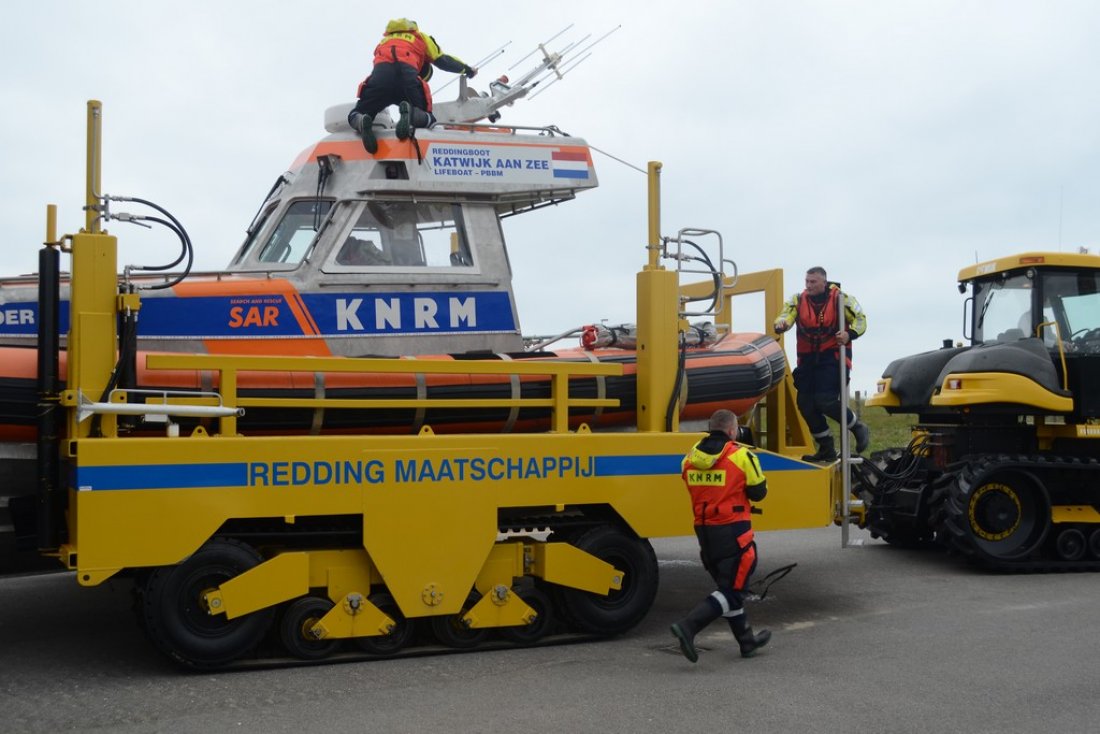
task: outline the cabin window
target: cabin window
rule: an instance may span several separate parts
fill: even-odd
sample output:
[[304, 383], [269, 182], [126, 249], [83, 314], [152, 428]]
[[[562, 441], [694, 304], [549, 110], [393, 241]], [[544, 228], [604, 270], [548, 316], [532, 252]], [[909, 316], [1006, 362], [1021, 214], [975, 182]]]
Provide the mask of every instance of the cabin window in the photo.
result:
[[258, 262], [269, 264], [298, 264], [304, 258], [320, 227], [332, 205], [332, 201], [301, 200], [292, 202], [286, 210], [281, 220], [265, 243], [258, 256]]
[[[1046, 276], [1043, 282], [1043, 322], [1056, 322], [1066, 348], [1070, 351], [1082, 351], [1095, 352], [1100, 351], [1100, 273], [1092, 272], [1074, 273], [1053, 273]], [[1057, 346], [1052, 328], [1048, 326], [1043, 329], [1043, 341], [1050, 347]]]
[[277, 206], [273, 205], [263, 210], [250, 227], [248, 231], [248, 238], [242, 246], [233, 260], [230, 266], [235, 266], [244, 262], [249, 253], [254, 249], [261, 233], [264, 229], [271, 215], [275, 210]]
[[1031, 336], [1033, 279], [1024, 273], [1005, 278], [975, 283], [975, 306], [977, 310], [975, 322], [974, 337], [976, 343], [993, 342], [1012, 342]]
[[449, 203], [418, 203], [399, 201], [372, 200], [366, 202], [354, 224], [337, 251], [333, 262], [338, 265], [356, 268], [381, 268], [397, 270], [417, 270], [423, 268], [472, 267], [474, 263], [465, 229], [461, 205]]

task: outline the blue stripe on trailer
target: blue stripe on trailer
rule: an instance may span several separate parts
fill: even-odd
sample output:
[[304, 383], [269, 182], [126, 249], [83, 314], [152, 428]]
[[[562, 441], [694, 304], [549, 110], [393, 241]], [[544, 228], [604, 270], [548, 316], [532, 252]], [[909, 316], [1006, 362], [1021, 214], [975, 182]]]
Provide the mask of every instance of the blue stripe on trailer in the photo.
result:
[[[681, 474], [683, 455], [678, 454], [670, 455], [614, 456], [595, 456], [595, 476], [636, 476]], [[756, 454], [762, 471], [766, 474], [770, 471], [810, 471], [821, 468], [821, 466], [803, 462], [776, 454], [760, 452]]]
[[247, 486], [247, 464], [243, 462], [230, 463], [109, 466], [85, 466], [77, 468], [75, 484], [78, 490], [84, 491], [150, 489], [174, 489]]
[[665, 455], [605, 456], [595, 456], [595, 476], [631, 476], [680, 474], [683, 456], [679, 454]]
[[766, 474], [770, 471], [810, 471], [823, 468], [822, 465], [808, 463], [789, 458], [778, 454], [762, 452], [756, 454], [762, 471]]

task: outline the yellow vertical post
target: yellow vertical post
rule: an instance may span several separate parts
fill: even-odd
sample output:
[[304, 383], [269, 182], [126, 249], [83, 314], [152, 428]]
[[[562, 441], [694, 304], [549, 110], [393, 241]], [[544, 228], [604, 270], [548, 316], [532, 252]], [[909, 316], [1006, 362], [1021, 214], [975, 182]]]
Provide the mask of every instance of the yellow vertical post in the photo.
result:
[[[116, 354], [117, 239], [100, 230], [98, 209], [100, 182], [100, 143], [101, 103], [93, 100], [88, 103], [86, 202], [86, 228], [72, 238], [72, 252], [70, 300], [70, 329], [68, 343], [68, 389], [82, 393], [87, 400], [98, 401], [108, 382], [115, 364]], [[90, 421], [77, 422], [77, 410], [69, 410], [69, 438], [86, 437], [90, 431]]]
[[659, 177], [661, 162], [650, 162], [648, 167], [649, 183], [648, 193], [649, 223], [648, 263], [637, 276], [637, 427], [639, 431], [678, 431], [678, 411], [673, 409], [670, 422], [666, 416], [675, 385], [679, 326], [679, 281], [677, 272], [663, 269], [659, 264], [660, 244], [660, 208]]
[[647, 179], [648, 187], [648, 256], [647, 269], [659, 269], [660, 234], [660, 171], [663, 165], [659, 162], [651, 161], [648, 165]]
[[[224, 400], [233, 406], [238, 404], [237, 388], [238, 384], [238, 370], [233, 366], [228, 365], [219, 370], [218, 389]], [[235, 414], [219, 418], [219, 433], [224, 436], [237, 436], [237, 418]]]
[[57, 206], [50, 203], [47, 207], [47, 225], [46, 238], [43, 244], [51, 245], [57, 243]]
[[86, 215], [85, 232], [96, 234], [100, 232], [99, 217], [99, 195], [101, 191], [101, 154], [100, 135], [102, 111], [102, 103], [96, 100], [89, 100], [87, 104], [87, 149], [86, 172], [86, 190], [85, 209]]

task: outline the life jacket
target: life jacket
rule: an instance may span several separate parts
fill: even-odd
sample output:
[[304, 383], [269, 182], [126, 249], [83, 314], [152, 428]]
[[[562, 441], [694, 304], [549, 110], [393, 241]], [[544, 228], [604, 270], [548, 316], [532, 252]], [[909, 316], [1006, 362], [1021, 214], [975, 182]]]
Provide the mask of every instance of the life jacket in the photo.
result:
[[419, 74], [425, 65], [430, 63], [428, 45], [422, 34], [414, 29], [395, 32], [387, 32], [375, 50], [373, 63], [403, 63], [412, 66]]
[[[839, 314], [841, 291], [835, 284], [829, 284], [827, 293], [827, 297], [822, 304], [815, 304], [805, 289], [799, 296], [796, 322], [798, 326], [796, 351], [799, 365], [807, 361], [815, 361], [818, 354], [830, 354], [834, 361], [839, 358], [839, 346], [836, 337], [840, 325]], [[848, 368], [851, 368], [851, 342], [848, 343], [845, 357]]]
[[682, 461], [682, 477], [691, 496], [695, 525], [726, 525], [737, 522], [751, 522], [751, 504], [746, 492], [746, 473], [737, 463], [750, 460], [748, 450], [732, 441], [727, 442], [718, 454], [711, 454], [701, 449], [702, 440]]

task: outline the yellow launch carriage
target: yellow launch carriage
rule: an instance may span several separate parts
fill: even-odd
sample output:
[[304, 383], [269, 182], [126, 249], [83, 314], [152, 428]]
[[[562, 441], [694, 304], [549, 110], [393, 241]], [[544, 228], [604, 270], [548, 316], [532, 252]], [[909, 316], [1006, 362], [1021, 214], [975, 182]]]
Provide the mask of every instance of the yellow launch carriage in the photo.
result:
[[[216, 667], [250, 657], [272, 629], [290, 656], [317, 660], [351, 645], [370, 655], [391, 655], [431, 633], [445, 646], [474, 647], [493, 635], [524, 645], [567, 629], [604, 636], [624, 632], [642, 620], [658, 591], [658, 567], [649, 538], [691, 534], [691, 512], [679, 475], [681, 457], [700, 434], [679, 431], [680, 356], [690, 303], [713, 300], [706, 313], [728, 330], [734, 295], [762, 291], [770, 313], [782, 299], [781, 270], [681, 285], [679, 237], [660, 236], [658, 164], [651, 164], [648, 259], [637, 277], [637, 364], [636, 431], [604, 432], [570, 425], [570, 410], [615, 407], [618, 398], [576, 394], [569, 380], [621, 375], [622, 364], [557, 361], [489, 360], [444, 361], [207, 354], [141, 354], [146, 372], [199, 370], [215, 389], [200, 393], [127, 391], [115, 378], [129, 350], [116, 346], [143, 302], [119, 282], [115, 238], [100, 229], [98, 103], [89, 103], [89, 215], [81, 233], [58, 239], [51, 217], [41, 267], [40, 384], [44, 414], [38, 433], [37, 540], [42, 553], [57, 556], [84, 586], [123, 576], [133, 578], [143, 627], [159, 649], [187, 667]], [[815, 527], [833, 523], [842, 504], [838, 469], [798, 462], [808, 440], [783, 381], [752, 416], [771, 490], [756, 525], [761, 529]], [[550, 429], [523, 433], [435, 433], [429, 423], [407, 435], [255, 434], [242, 427], [242, 416], [253, 410], [460, 410], [471, 406], [546, 410]], [[241, 395], [241, 379], [268, 372], [498, 376], [548, 378], [548, 394], [536, 397], [292, 397]], [[67, 383], [57, 385], [56, 321], [49, 324], [59, 250], [72, 255]], [[131, 431], [134, 420], [162, 427], [156, 433]]]

